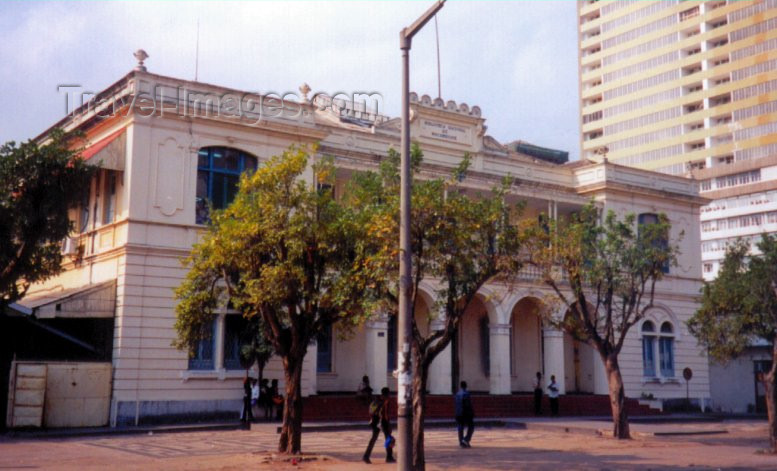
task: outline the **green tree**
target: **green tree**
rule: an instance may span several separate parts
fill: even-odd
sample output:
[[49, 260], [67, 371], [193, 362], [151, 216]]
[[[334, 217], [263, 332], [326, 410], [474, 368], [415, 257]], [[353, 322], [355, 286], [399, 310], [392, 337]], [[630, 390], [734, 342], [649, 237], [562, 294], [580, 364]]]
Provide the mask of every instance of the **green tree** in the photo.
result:
[[599, 353], [606, 369], [613, 422], [613, 436], [619, 439], [630, 438], [627, 411], [625, 405], [626, 395], [618, 359], [629, 329], [639, 322], [653, 305], [656, 283], [663, 278], [665, 269], [676, 262], [679, 247], [669, 239], [670, 225], [667, 217], [661, 213], [654, 223], [637, 225], [633, 213], [619, 220], [611, 210], [601, 220], [600, 210], [590, 203], [567, 221], [538, 221], [527, 228], [526, 241], [532, 264], [541, 270], [543, 282], [553, 289], [555, 301], [566, 307], [568, 314], [562, 319], [557, 319], [548, 309], [544, 314], [546, 322], [561, 328], [578, 340], [588, 343]]
[[78, 157], [78, 150], [73, 150], [76, 136], [56, 129], [49, 135], [46, 143], [42, 145], [32, 140], [18, 145], [11, 141], [0, 147], [0, 314], [5, 306], [23, 297], [31, 284], [45, 280], [60, 272], [62, 259], [61, 242], [74, 228], [68, 217], [68, 210], [78, 205], [88, 193], [90, 181], [96, 169]]
[[305, 148], [293, 148], [261, 165], [253, 175], [241, 177], [238, 192], [232, 204], [223, 210], [214, 212], [210, 223], [200, 242], [195, 245], [186, 265], [192, 268], [177, 291], [176, 326], [179, 336], [177, 344], [180, 348], [190, 348], [206, 335], [215, 308], [228, 300], [248, 318], [260, 317], [264, 325], [264, 334], [282, 361], [285, 377], [285, 405], [278, 451], [288, 453], [301, 453], [301, 428], [302, 414], [301, 377], [304, 358], [311, 341], [328, 326], [339, 322], [345, 330], [361, 322], [364, 313], [361, 287], [354, 281], [360, 268], [356, 261], [361, 253], [362, 229], [353, 222], [360, 218], [336, 202], [331, 191], [321, 191], [322, 184], [333, 182], [334, 170], [330, 160], [324, 159], [312, 167], [316, 182], [305, 181], [303, 177], [308, 168], [308, 154]]
[[748, 255], [750, 247], [747, 242], [739, 240], [728, 248], [720, 270], [716, 279], [703, 286], [701, 307], [688, 322], [689, 330], [708, 351], [709, 356], [718, 361], [724, 362], [741, 355], [756, 339], [764, 339], [772, 344], [772, 366], [762, 379], [764, 385], [769, 425], [769, 448], [772, 453], [777, 452], [777, 344], [775, 340], [777, 333], [777, 236], [764, 234], [758, 245], [758, 254]]
[[241, 365], [248, 371], [255, 363], [257, 366], [259, 383], [263, 378], [263, 371], [269, 361], [272, 357], [274, 351], [272, 345], [266, 335], [266, 330], [263, 322], [260, 316], [255, 316], [247, 320], [249, 321], [240, 335], [240, 348], [239, 352]]
[[[429, 321], [436, 318], [441, 307], [445, 316], [440, 330], [425, 331], [413, 316], [411, 345], [413, 430], [413, 470], [425, 470], [424, 433], [428, 372], [433, 360], [448, 346], [455, 335], [464, 314], [474, 301], [479, 290], [488, 282], [511, 282], [511, 277], [520, 267], [520, 242], [517, 221], [522, 205], [509, 203], [506, 196], [509, 180], [492, 189], [490, 193], [475, 192], [468, 194], [462, 190], [461, 183], [466, 177], [470, 161], [466, 155], [449, 179], [415, 179], [412, 191], [411, 220], [411, 241], [413, 286], [411, 296], [413, 312], [423, 303], [419, 287], [423, 280], [435, 280], [437, 306], [429, 306]], [[354, 180], [359, 188], [349, 192], [361, 207], [373, 207], [372, 222], [367, 224], [372, 245], [370, 267], [382, 272], [382, 283], [373, 285], [377, 296], [392, 315], [396, 315], [398, 309], [399, 173], [399, 155], [391, 149], [379, 171], [360, 175]], [[415, 175], [419, 176], [423, 156], [419, 146], [413, 145], [411, 157]]]

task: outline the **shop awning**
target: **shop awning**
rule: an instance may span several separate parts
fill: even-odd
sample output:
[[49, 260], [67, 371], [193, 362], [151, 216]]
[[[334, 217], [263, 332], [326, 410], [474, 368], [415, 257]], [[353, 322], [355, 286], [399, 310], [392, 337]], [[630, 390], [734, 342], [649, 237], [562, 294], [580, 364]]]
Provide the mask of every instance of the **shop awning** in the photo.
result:
[[42, 295], [32, 295], [8, 306], [12, 310], [24, 315], [34, 315], [37, 319], [58, 318], [113, 318], [115, 314], [116, 290], [116, 280], [111, 280], [106, 282], [53, 292], [48, 292]]
[[105, 169], [123, 171], [125, 166], [126, 136], [125, 129], [121, 129], [117, 131], [86, 148], [80, 155], [83, 159], [93, 164], [100, 163], [101, 167]]

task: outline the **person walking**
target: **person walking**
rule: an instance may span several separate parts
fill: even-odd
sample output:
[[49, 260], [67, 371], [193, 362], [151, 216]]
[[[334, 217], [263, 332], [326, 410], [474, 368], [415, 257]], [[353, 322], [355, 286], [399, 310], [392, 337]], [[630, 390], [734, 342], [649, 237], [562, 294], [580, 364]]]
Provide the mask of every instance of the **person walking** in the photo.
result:
[[[474, 431], [474, 411], [472, 406], [470, 393], [467, 389], [467, 381], [461, 381], [459, 390], [455, 396], [455, 418], [457, 425], [458, 436], [460, 447], [465, 448], [471, 448], [470, 442]], [[467, 429], [466, 435], [464, 435], [463, 430], [466, 425]]]
[[542, 376], [541, 372], [537, 372], [536, 377], [533, 383], [534, 395], [534, 413], [537, 417], [542, 414], [542, 401], [543, 393], [542, 380]]
[[386, 452], [386, 463], [391, 463], [395, 462], [393, 455], [393, 449], [395, 442], [394, 438], [391, 434], [391, 426], [388, 413], [389, 405], [389, 388], [385, 387], [381, 389], [381, 395], [373, 400], [369, 407], [370, 416], [370, 420], [369, 424], [372, 431], [372, 435], [369, 442], [362, 459], [367, 464], [371, 463], [370, 456], [382, 428], [385, 439], [384, 444]]
[[550, 401], [551, 413], [552, 416], [558, 416], [559, 406], [559, 389], [556, 380], [555, 375], [551, 375], [551, 380], [548, 386], [548, 396]]

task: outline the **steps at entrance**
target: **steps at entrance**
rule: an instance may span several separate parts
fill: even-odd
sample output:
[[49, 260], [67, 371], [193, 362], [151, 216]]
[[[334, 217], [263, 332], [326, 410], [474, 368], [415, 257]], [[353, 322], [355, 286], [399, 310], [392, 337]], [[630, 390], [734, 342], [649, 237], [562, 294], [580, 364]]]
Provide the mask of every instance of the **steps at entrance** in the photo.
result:
[[[356, 421], [368, 419], [368, 404], [352, 395], [317, 395], [303, 398], [303, 421]], [[494, 396], [485, 394], [472, 394], [472, 401], [476, 417], [481, 418], [527, 417], [534, 416], [533, 396], [529, 395]], [[559, 397], [559, 411], [561, 416], [607, 416], [611, 414], [608, 395], [567, 395]], [[428, 395], [427, 400], [427, 417], [431, 419], [438, 418], [452, 418], [454, 413], [454, 401], [452, 395]], [[661, 412], [639, 403], [636, 399], [626, 399], [629, 416], [657, 415]], [[548, 415], [550, 409], [548, 398], [543, 397], [543, 415]], [[395, 397], [392, 397], [391, 415], [395, 417], [396, 411]]]

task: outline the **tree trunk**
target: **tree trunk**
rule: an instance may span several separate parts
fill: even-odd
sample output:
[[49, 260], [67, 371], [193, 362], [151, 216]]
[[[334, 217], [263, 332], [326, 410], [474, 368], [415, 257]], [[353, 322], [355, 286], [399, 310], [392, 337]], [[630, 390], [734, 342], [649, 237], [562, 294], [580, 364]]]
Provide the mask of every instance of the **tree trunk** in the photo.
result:
[[630, 436], [628, 419], [625, 400], [626, 399], [624, 386], [616, 354], [609, 354], [603, 358], [607, 375], [612, 416], [613, 420], [613, 437], [619, 439], [627, 439], [631, 438]]
[[412, 391], [413, 420], [412, 439], [412, 446], [413, 450], [412, 461], [412, 467], [413, 471], [425, 471], [424, 436], [424, 425], [426, 405], [426, 389], [428, 377], [428, 367], [423, 366], [424, 362], [415, 354], [413, 369], [415, 373], [413, 376]]
[[765, 389], [765, 400], [767, 408], [769, 436], [769, 451], [772, 453], [777, 453], [777, 339], [774, 339], [772, 349], [772, 364], [768, 373], [764, 375], [763, 382]]
[[294, 355], [299, 358], [283, 357], [284, 370], [286, 383], [285, 387], [286, 393], [284, 401], [283, 419], [278, 449], [280, 453], [295, 454], [301, 453], [302, 408], [301, 385], [302, 368], [305, 352], [303, 351], [301, 355]]

